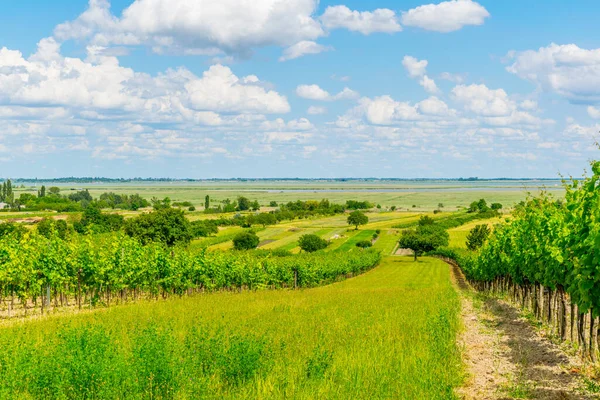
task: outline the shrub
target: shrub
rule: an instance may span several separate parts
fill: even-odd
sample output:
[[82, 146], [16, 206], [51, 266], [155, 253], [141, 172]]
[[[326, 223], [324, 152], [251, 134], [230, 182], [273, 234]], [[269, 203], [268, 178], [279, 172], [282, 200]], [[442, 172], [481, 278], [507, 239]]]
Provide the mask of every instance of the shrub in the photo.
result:
[[298, 244], [301, 249], [307, 252], [314, 252], [326, 248], [328, 245], [327, 241], [318, 236], [314, 234], [305, 234], [300, 237]]
[[364, 240], [356, 243], [356, 246], [360, 248], [368, 248], [372, 247], [372, 242], [368, 240]]
[[491, 231], [488, 225], [483, 224], [481, 225], [477, 225], [472, 229], [470, 231], [467, 237], [466, 245], [469, 250], [476, 250], [480, 248], [484, 244], [488, 237]]
[[234, 249], [239, 250], [248, 250], [255, 249], [259, 246], [260, 240], [256, 233], [250, 231], [248, 232], [244, 232], [240, 233], [234, 237], [233, 241]]
[[171, 208], [164, 208], [145, 214], [143, 214], [135, 218], [128, 220], [125, 226], [125, 232], [130, 236], [138, 239], [143, 243], [156, 242], [160, 242], [172, 247], [177, 244], [186, 244], [190, 242], [193, 237], [191, 225], [189, 221], [185, 216], [182, 210]]

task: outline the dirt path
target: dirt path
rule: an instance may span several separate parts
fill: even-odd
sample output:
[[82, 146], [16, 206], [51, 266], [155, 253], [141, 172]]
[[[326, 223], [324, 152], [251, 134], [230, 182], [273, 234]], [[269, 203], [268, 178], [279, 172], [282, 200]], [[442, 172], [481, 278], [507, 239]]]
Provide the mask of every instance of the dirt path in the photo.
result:
[[462, 293], [462, 314], [464, 329], [458, 342], [462, 348], [469, 376], [464, 387], [456, 391], [459, 397], [465, 399], [511, 399], [515, 398], [534, 399], [599, 399], [599, 396], [587, 393], [583, 380], [577, 372], [582, 367], [576, 358], [567, 356], [560, 348], [541, 336], [528, 321], [521, 317], [518, 310], [501, 300], [477, 295], [466, 282], [459, 267], [451, 266], [455, 283]]

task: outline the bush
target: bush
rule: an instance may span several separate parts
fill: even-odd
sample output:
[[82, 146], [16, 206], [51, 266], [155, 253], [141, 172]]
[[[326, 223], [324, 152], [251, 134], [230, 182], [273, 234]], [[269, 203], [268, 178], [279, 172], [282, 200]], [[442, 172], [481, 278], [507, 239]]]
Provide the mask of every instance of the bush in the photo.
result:
[[187, 244], [192, 240], [193, 236], [191, 225], [189, 221], [185, 216], [182, 210], [171, 208], [164, 208], [145, 214], [143, 214], [135, 218], [128, 220], [125, 226], [125, 232], [130, 236], [136, 238], [145, 244], [151, 242], [160, 242], [172, 247], [177, 244]]
[[486, 241], [491, 231], [488, 225], [483, 224], [481, 225], [477, 225], [472, 229], [470, 231], [467, 237], [466, 245], [469, 250], [476, 250], [480, 248]]
[[256, 249], [260, 242], [260, 240], [256, 233], [249, 231], [251, 232], [244, 232], [240, 233], [234, 237], [233, 241], [234, 249], [239, 250], [247, 250]]
[[314, 252], [326, 248], [328, 245], [327, 241], [318, 236], [314, 234], [305, 234], [300, 237], [298, 244], [301, 249], [307, 252]]
[[188, 211], [192, 212], [195, 211], [196, 211], [196, 210], [195, 206], [190, 206], [188, 209]]
[[360, 248], [368, 248], [372, 247], [372, 242], [367, 240], [363, 240], [356, 243], [356, 246]]

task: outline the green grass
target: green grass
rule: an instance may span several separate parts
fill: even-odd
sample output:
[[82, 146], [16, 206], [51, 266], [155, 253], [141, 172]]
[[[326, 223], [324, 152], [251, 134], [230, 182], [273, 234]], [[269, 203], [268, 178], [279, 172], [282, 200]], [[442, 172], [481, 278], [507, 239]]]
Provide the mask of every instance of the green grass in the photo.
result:
[[373, 230], [362, 230], [358, 232], [360, 233], [355, 234], [339, 247], [340, 250], [347, 251], [354, 249], [356, 247], [356, 243], [366, 240], [371, 240], [375, 231]]
[[448, 229], [449, 237], [449, 247], [459, 248], [466, 249], [466, 239], [469, 232], [472, 229], [477, 225], [481, 225], [486, 224], [492, 228], [494, 224], [496, 224], [503, 220], [507, 216], [503, 216], [502, 219], [498, 218], [485, 219], [481, 220], [477, 220], [461, 226], [454, 228]]
[[461, 384], [463, 375], [460, 353], [454, 342], [459, 325], [459, 299], [450, 282], [448, 265], [436, 259], [422, 258], [417, 264], [405, 257], [388, 257], [375, 269], [361, 276], [321, 288], [296, 291], [289, 290], [215, 294], [122, 306], [89, 313], [18, 322], [0, 329], [0, 398], [35, 399], [39, 398], [166, 399], [216, 398], [377, 399], [453, 399], [453, 388]]

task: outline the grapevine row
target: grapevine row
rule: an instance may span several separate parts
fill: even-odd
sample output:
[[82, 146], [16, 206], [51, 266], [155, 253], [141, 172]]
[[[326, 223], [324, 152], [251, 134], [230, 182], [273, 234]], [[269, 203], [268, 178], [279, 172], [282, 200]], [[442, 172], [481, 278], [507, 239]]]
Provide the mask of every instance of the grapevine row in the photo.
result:
[[17, 309], [23, 314], [33, 309], [41, 309], [42, 313], [50, 307], [70, 306], [89, 307], [99, 304], [110, 305], [116, 302], [124, 302], [141, 298], [157, 298], [203, 291], [296, 287], [309, 287], [336, 280], [340, 277], [357, 274], [374, 267], [380, 259], [379, 253], [374, 251], [360, 251], [348, 253], [335, 252], [278, 257], [258, 252], [214, 252], [208, 251], [192, 252], [182, 248], [170, 248], [157, 244], [142, 245], [136, 240], [122, 234], [78, 236], [68, 241], [55, 237], [48, 238], [34, 233], [29, 233], [20, 239], [9, 236], [0, 240], [0, 301], [9, 316]]

